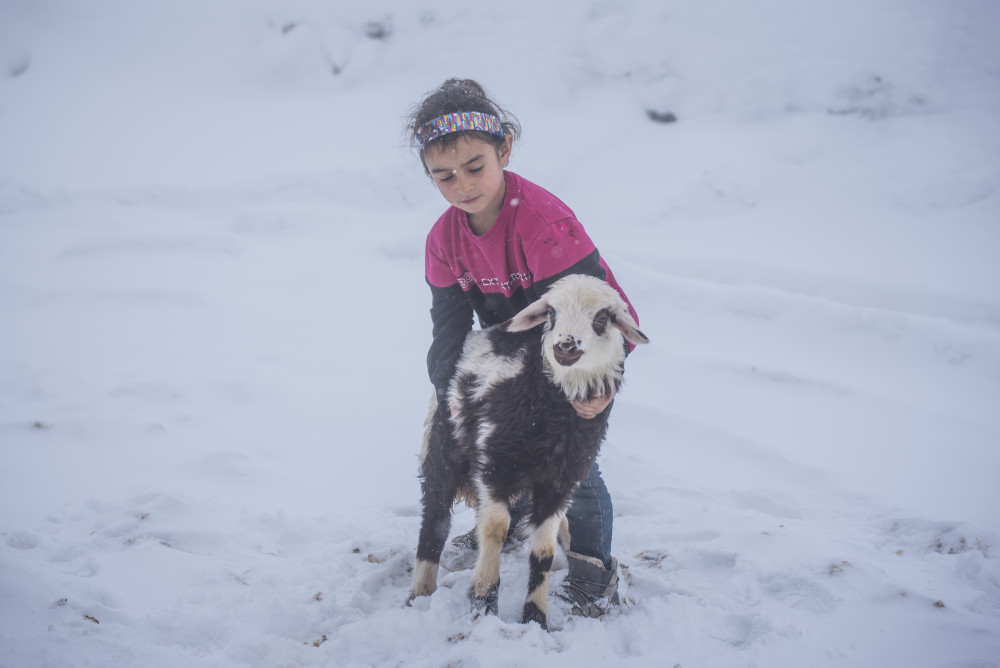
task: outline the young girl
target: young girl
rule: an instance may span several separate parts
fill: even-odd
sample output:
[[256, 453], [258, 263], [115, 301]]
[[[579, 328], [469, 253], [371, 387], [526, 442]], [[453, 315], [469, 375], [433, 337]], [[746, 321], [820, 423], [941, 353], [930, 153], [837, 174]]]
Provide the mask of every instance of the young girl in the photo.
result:
[[[475, 312], [483, 328], [503, 322], [537, 299], [560, 277], [576, 273], [593, 275], [607, 281], [630, 303], [572, 211], [553, 194], [506, 169], [514, 140], [521, 131], [515, 119], [496, 104], [476, 81], [451, 79], [429, 94], [410, 116], [408, 130], [425, 170], [450, 206], [432, 227], [426, 242], [425, 271], [432, 297], [431, 315], [433, 340], [427, 358], [429, 376], [441, 405], [446, 402], [447, 389]], [[577, 490], [567, 514], [572, 544], [568, 555], [569, 570], [558, 595], [570, 602], [574, 614], [599, 617], [617, 603], [617, 560], [611, 556], [613, 506], [596, 462], [588, 479]], [[590, 420], [610, 407], [613, 396], [601, 396], [587, 402], [573, 401], [573, 407], [580, 416]], [[467, 534], [452, 542], [474, 551], [475, 543]]]

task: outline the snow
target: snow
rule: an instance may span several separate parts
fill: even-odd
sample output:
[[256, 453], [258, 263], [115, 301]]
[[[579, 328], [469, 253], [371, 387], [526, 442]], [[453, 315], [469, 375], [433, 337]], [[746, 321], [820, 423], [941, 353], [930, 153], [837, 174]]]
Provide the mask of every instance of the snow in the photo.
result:
[[[119, 0], [5, 0], [0, 14], [0, 666], [576, 666], [997, 668], [1000, 664], [1000, 448], [1000, 41], [1000, 8], [989, 0], [705, 1], [439, 3], [237, 0], [136, 3]], [[445, 205], [402, 140], [403, 116], [421, 95], [453, 75], [478, 78], [525, 127], [511, 167], [572, 205], [628, 293], [652, 342], [632, 355], [600, 461], [616, 507], [615, 552], [623, 565], [624, 612], [597, 622], [552, 611], [553, 632], [516, 622], [528, 574], [524, 550], [504, 557], [499, 617], [473, 619], [465, 596], [469, 572], [442, 573], [438, 592], [405, 608], [420, 520], [416, 461], [427, 398], [428, 293], [422, 277], [423, 237]], [[453, 533], [472, 526], [472, 512], [457, 507]], [[654, 123], [646, 112], [676, 114], [676, 123]]]

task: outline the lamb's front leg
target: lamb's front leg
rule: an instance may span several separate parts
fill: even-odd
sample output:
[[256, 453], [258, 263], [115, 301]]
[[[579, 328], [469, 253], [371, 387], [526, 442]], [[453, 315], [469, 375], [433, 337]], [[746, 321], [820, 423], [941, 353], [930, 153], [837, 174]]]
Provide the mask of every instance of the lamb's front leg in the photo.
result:
[[470, 597], [477, 610], [484, 610], [488, 613], [498, 614], [498, 595], [500, 576], [500, 559], [502, 547], [510, 524], [510, 514], [506, 504], [490, 498], [485, 494], [480, 494], [477, 520], [479, 548]]
[[553, 561], [557, 538], [564, 515], [560, 513], [546, 519], [533, 530], [527, 598], [523, 608], [522, 623], [536, 621], [543, 629], [547, 629], [548, 582]]

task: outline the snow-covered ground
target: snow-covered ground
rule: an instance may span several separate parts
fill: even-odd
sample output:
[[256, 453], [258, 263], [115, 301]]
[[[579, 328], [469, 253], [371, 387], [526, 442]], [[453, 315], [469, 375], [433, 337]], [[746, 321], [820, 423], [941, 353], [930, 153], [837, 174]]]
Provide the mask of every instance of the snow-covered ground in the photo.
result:
[[[1000, 664], [1000, 42], [1000, 5], [990, 0], [704, 1], [416, 2], [0, 0], [0, 666], [576, 666], [997, 668]], [[402, 141], [402, 117], [424, 92], [453, 75], [477, 78], [520, 118], [525, 130], [511, 168], [556, 193], [575, 209], [635, 304], [651, 343], [632, 356], [601, 461], [616, 507], [615, 550], [623, 565], [624, 613], [598, 622], [553, 612], [554, 632], [515, 623], [528, 573], [523, 551], [504, 559], [500, 617], [473, 620], [465, 596], [469, 572], [443, 573], [438, 593], [404, 608], [419, 526], [416, 457], [429, 390], [423, 360], [429, 340], [428, 293], [422, 274], [423, 237], [445, 205]], [[472, 526], [471, 511], [458, 508], [453, 532]]]

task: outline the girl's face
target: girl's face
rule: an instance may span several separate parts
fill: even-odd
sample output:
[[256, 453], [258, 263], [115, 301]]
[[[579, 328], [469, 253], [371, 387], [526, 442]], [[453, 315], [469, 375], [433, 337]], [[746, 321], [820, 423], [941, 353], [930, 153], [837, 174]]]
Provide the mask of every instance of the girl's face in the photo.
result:
[[424, 153], [424, 163], [434, 183], [447, 201], [467, 214], [470, 226], [477, 235], [483, 235], [495, 222], [505, 197], [505, 183], [503, 170], [510, 158], [512, 138], [508, 136], [504, 147], [499, 150], [492, 144], [481, 139], [465, 135], [447, 147], [429, 146]]

